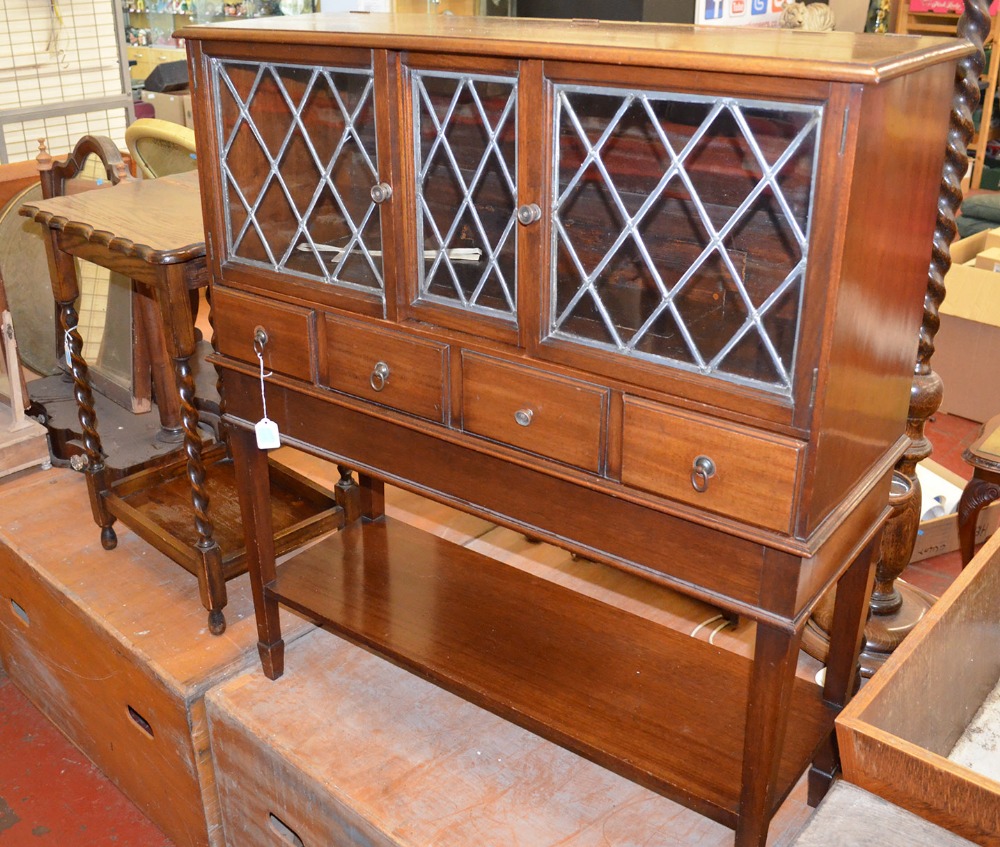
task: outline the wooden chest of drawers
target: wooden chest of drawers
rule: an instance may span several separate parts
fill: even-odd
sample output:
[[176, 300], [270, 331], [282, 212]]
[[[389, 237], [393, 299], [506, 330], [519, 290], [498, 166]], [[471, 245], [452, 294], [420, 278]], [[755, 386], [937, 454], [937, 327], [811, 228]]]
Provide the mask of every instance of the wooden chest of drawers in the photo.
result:
[[[962, 42], [621, 24], [350, 14], [185, 29], [195, 90], [202, 182], [220, 355], [253, 561], [262, 662], [269, 676], [284, 672], [277, 606], [284, 602], [410, 669], [736, 829], [737, 845], [763, 845], [770, 817], [804, 769], [815, 759], [829, 772], [831, 719], [851, 689], [873, 546], [885, 514], [893, 465], [901, 453], [957, 61], [972, 49]], [[394, 523], [381, 510], [385, 480], [688, 593], [758, 623], [754, 661], [746, 662], [575, 595]], [[355, 523], [276, 569], [266, 530], [266, 468], [251, 431], [263, 414], [261, 391], [284, 439], [359, 472]], [[836, 582], [838, 603], [825, 689], [793, 681], [802, 628], [818, 598]]]

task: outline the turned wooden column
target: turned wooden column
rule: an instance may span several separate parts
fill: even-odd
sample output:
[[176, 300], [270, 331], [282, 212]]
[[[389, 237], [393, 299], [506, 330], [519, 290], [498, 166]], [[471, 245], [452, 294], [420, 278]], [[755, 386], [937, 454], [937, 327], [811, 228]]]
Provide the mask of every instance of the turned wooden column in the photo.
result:
[[[972, 42], [978, 50], [958, 64], [934, 236], [906, 429], [910, 445], [896, 466], [890, 494], [892, 513], [886, 525], [876, 559], [875, 578], [861, 656], [861, 676], [870, 677], [892, 653], [937, 598], [898, 579], [911, 558], [919, 528], [921, 488], [915, 469], [918, 463], [932, 454], [932, 446], [925, 433], [926, 422], [939, 408], [943, 394], [942, 380], [931, 368], [935, 337], [940, 324], [939, 309], [945, 295], [944, 278], [951, 266], [950, 246], [957, 234], [956, 217], [962, 201], [961, 182], [968, 168], [967, 148], [974, 131], [972, 113], [980, 100], [979, 79], [985, 67], [984, 41], [990, 30], [990, 14], [985, 0], [967, 0], [956, 33]], [[809, 625], [804, 643], [806, 651], [825, 661], [831, 621], [834, 598], [828, 597], [818, 606]]]

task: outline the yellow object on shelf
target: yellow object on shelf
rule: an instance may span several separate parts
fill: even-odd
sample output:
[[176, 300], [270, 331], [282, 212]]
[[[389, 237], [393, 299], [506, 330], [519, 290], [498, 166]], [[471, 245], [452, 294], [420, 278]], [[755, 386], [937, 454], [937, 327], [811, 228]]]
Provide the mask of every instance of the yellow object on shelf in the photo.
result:
[[150, 178], [196, 170], [197, 165], [196, 158], [195, 135], [192, 129], [173, 122], [154, 118], [147, 118], [136, 121], [127, 128], [125, 138], [129, 152], [144, 176]]

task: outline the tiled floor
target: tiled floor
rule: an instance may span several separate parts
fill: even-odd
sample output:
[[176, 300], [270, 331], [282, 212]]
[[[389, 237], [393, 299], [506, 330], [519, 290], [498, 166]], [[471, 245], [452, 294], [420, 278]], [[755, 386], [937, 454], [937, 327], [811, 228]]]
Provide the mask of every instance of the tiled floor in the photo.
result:
[[[25, 847], [49, 844], [64, 847], [171, 847], [171, 843], [38, 712], [0, 671], [0, 847]], [[935, 447], [934, 460], [967, 479], [969, 471], [961, 459], [962, 448], [974, 438], [978, 424], [941, 414], [928, 425], [928, 434]], [[906, 570], [905, 579], [938, 595], [958, 573], [960, 564], [957, 552], [915, 564]]]

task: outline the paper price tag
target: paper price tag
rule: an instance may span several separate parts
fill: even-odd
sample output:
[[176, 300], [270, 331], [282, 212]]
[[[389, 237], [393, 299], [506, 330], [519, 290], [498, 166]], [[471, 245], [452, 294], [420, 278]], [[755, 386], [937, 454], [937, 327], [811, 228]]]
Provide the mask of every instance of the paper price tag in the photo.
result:
[[274, 449], [280, 447], [280, 434], [277, 424], [265, 417], [255, 424], [255, 432], [257, 445], [259, 449], [265, 450]]

